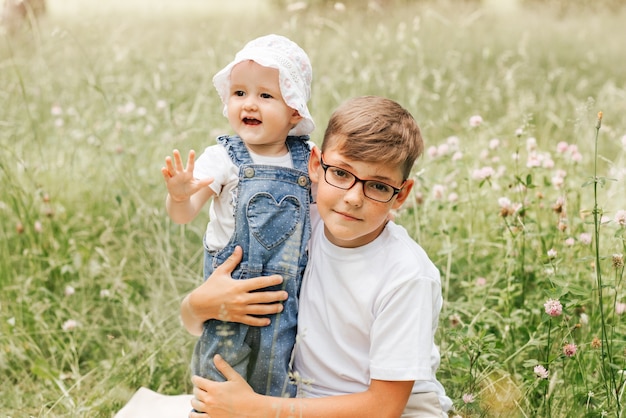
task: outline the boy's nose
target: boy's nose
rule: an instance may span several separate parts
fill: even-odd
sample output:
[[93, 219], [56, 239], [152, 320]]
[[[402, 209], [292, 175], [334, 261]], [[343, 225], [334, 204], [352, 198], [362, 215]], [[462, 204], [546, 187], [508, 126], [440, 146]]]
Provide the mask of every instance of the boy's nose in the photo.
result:
[[360, 207], [362, 204], [365, 197], [363, 190], [364, 186], [362, 182], [355, 182], [352, 187], [351, 187], [345, 191], [344, 200], [348, 203], [354, 206]]

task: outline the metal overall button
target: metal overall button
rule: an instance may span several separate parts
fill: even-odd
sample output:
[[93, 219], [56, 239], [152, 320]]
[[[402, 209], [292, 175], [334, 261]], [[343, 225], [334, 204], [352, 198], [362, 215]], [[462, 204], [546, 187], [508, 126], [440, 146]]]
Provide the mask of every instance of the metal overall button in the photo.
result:
[[298, 184], [303, 187], [307, 185], [308, 184], [308, 180], [306, 176], [300, 176], [298, 179]]
[[246, 167], [244, 170], [244, 175], [246, 178], [250, 178], [254, 177], [255, 173], [255, 170], [251, 167]]

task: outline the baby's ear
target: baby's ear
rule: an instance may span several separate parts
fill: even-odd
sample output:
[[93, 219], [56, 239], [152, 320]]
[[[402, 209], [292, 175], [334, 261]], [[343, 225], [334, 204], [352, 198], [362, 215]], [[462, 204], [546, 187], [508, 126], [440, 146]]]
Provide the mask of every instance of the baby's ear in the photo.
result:
[[297, 110], [293, 109], [293, 112], [291, 116], [291, 124], [295, 126], [296, 124], [300, 122], [303, 118], [299, 113]]

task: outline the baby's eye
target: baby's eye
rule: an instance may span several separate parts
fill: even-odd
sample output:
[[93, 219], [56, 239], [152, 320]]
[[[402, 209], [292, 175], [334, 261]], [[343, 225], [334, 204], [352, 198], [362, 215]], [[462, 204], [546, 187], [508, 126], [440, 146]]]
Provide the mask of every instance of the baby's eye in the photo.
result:
[[237, 90], [233, 92], [233, 95], [239, 97], [243, 97], [245, 94], [245, 92], [240, 90]]
[[261, 96], [261, 98], [265, 99], [269, 99], [273, 98], [273, 96], [267, 93], [263, 93], [259, 96]]

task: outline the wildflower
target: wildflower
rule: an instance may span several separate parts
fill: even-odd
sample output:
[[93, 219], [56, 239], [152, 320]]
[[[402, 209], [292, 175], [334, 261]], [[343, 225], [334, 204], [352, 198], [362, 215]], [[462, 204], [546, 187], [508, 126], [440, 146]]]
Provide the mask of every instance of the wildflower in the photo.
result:
[[75, 292], [75, 290], [73, 286], [67, 285], [65, 288], [64, 292], [65, 296], [70, 296], [74, 294]]
[[446, 139], [446, 143], [451, 147], [453, 148], [457, 148], [460, 142], [460, 139], [456, 136], [451, 136]]
[[474, 170], [472, 177], [474, 180], [481, 181], [491, 178], [495, 173], [495, 171], [492, 167], [486, 166], [479, 169]]
[[50, 112], [52, 116], [59, 116], [63, 114], [63, 110], [61, 106], [57, 104], [56, 104], [52, 106]]
[[595, 349], [597, 349], [601, 347], [602, 345], [601, 341], [598, 337], [594, 337], [591, 343], [591, 347]]
[[62, 324], [62, 329], [65, 331], [71, 331], [75, 329], [79, 326], [79, 324], [76, 320], [72, 319], [69, 319]]
[[551, 249], [547, 251], [547, 255], [550, 259], [554, 259], [556, 258], [558, 254], [556, 250], [552, 248]]
[[620, 302], [616, 302], [615, 307], [615, 312], [617, 315], [621, 315], [625, 313], [626, 311], [626, 303]]
[[111, 294], [109, 290], [107, 289], [102, 289], [100, 292], [100, 297], [103, 298], [107, 298], [111, 296]]
[[438, 149], [436, 146], [430, 146], [427, 151], [428, 156], [432, 158], [436, 158], [437, 157]]
[[450, 325], [453, 327], [455, 327], [461, 324], [461, 319], [459, 315], [455, 313], [455, 314], [450, 315], [448, 319], [449, 319]]
[[582, 155], [580, 152], [576, 151], [577, 152], [573, 152], [571, 156], [571, 160], [574, 162], [581, 162], [582, 160]]
[[545, 168], [549, 169], [554, 168], [555, 164], [553, 159], [548, 155], [546, 156], [545, 156], [543, 160], [542, 167]]
[[581, 313], [580, 316], [580, 323], [584, 325], [590, 324], [589, 323], [589, 315], [588, 315], [585, 313]]
[[547, 314], [553, 317], [561, 316], [563, 307], [559, 300], [548, 299], [544, 305], [545, 311]]
[[526, 143], [526, 148], [528, 152], [533, 151], [537, 149], [537, 142], [536, 138], [532, 137], [528, 137]]
[[295, 12], [303, 10], [306, 10], [307, 6], [307, 3], [303, 1], [299, 1], [301, 2], [290, 3], [287, 7], [287, 11], [291, 12]]
[[556, 148], [557, 152], [562, 154], [568, 151], [569, 145], [568, 143], [564, 141], [560, 141], [559, 143], [558, 141]]
[[472, 394], [463, 394], [462, 398], [464, 403], [466, 404], [473, 403], [475, 399], [474, 395]]
[[615, 222], [619, 224], [622, 227], [626, 226], [626, 210], [621, 210], [617, 211], [614, 218]]
[[445, 191], [445, 186], [437, 184], [435, 185], [434, 185], [432, 190], [433, 196], [435, 199], [440, 200], [442, 199]]
[[483, 122], [483, 118], [479, 115], [474, 115], [470, 117], [469, 121], [469, 125], [472, 127], [476, 127], [480, 126]]
[[478, 277], [475, 282], [476, 286], [480, 287], [485, 286], [487, 282], [486, 278], [482, 277]]
[[450, 150], [450, 149], [449, 145], [444, 143], [445, 144], [440, 144], [437, 148], [437, 154], [440, 155], [445, 155], [449, 154]]
[[462, 152], [458, 151], [456, 151], [452, 156], [452, 161], [456, 161], [461, 160], [463, 156]]
[[20, 222], [19, 221], [16, 225], [16, 231], [18, 234], [22, 234], [24, 231], [24, 227], [22, 223]]
[[344, 12], [346, 9], [346, 7], [344, 3], [338, 2], [334, 4], [334, 10], [338, 12]]
[[592, 241], [592, 235], [589, 233], [581, 233], [579, 236], [579, 238], [580, 242], [586, 245], [590, 244]]
[[36, 221], [34, 224], [34, 228], [35, 232], [40, 233], [44, 232], [43, 231], [43, 226], [41, 222], [40, 221]]
[[167, 106], [167, 102], [165, 100], [161, 99], [156, 102], [156, 108], [160, 110], [162, 110], [166, 108]]
[[500, 140], [498, 138], [494, 138], [489, 141], [489, 147], [490, 149], [494, 149], [498, 148], [500, 144]]
[[12, 317], [8, 319], [7, 322], [11, 327], [15, 326], [16, 321], [15, 317]]
[[563, 348], [563, 354], [568, 357], [572, 357], [576, 354], [577, 350], [577, 346], [573, 343], [567, 343]]
[[459, 197], [457, 193], [453, 192], [448, 195], [448, 200], [450, 203], [454, 203], [458, 201]]
[[522, 136], [523, 132], [524, 132], [522, 128], [517, 128], [515, 131], [515, 136], [520, 137]]
[[536, 365], [533, 370], [536, 376], [541, 379], [547, 379], [549, 375], [549, 372], [544, 366], [540, 365]]
[[532, 153], [528, 155], [526, 166], [529, 168], [538, 167], [542, 166], [541, 165], [541, 156], [535, 153]]
[[570, 247], [574, 245], [575, 243], [575, 242], [574, 238], [570, 237], [568, 237], [565, 241], [565, 245], [570, 246]]
[[553, 211], [557, 213], [562, 213], [564, 209], [565, 203], [565, 201], [563, 197], [558, 197], [555, 203], [552, 207]]
[[615, 269], [618, 269], [623, 267], [624, 265], [624, 258], [622, 254], [613, 254], [612, 257], [612, 264]]

